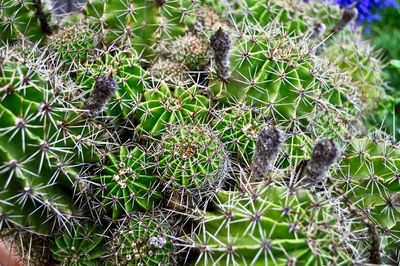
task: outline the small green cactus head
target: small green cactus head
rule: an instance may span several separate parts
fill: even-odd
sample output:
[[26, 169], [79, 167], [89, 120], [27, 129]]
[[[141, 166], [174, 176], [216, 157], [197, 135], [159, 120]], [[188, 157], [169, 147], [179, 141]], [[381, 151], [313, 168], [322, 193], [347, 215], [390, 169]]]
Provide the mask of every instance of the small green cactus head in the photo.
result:
[[161, 176], [166, 183], [168, 187], [175, 188], [179, 188], [183, 187], [189, 190], [201, 189], [212, 185], [223, 176], [227, 164], [225, 150], [217, 134], [213, 132], [210, 127], [199, 125], [178, 125], [170, 128], [162, 137], [157, 156]]
[[144, 70], [139, 66], [137, 57], [135, 53], [129, 54], [122, 51], [115, 53], [108, 51], [102, 53], [92, 62], [87, 62], [78, 70], [77, 81], [81, 90], [88, 94], [85, 107], [88, 109], [88, 116], [93, 117], [101, 115], [104, 110], [104, 115], [111, 118], [116, 126], [120, 125], [121, 121], [132, 115], [136, 110], [143, 92], [145, 84], [144, 79]]
[[215, 118], [215, 129], [218, 133], [230, 154], [239, 161], [244, 163], [250, 165], [254, 152], [258, 136], [261, 130], [268, 126], [267, 120], [262, 111], [255, 108], [251, 108], [244, 105], [237, 104], [237, 105], [219, 110], [216, 113]]
[[376, 103], [383, 95], [384, 82], [382, 70], [382, 64], [378, 58], [378, 54], [370, 44], [362, 39], [363, 38], [356, 33], [349, 36], [343, 34], [336, 36], [334, 43], [330, 45], [323, 51], [323, 55], [325, 56], [344, 73], [342, 75], [347, 76], [355, 87], [365, 109], [373, 109], [377, 105]]
[[53, 246], [51, 247], [52, 257], [63, 265], [80, 266], [97, 265], [105, 254], [106, 250], [105, 245], [105, 237], [101, 235], [96, 227], [91, 225], [83, 227], [79, 226], [61, 234], [56, 235]]
[[103, 162], [99, 166], [99, 174], [93, 177], [95, 184], [95, 196], [99, 198], [105, 208], [112, 211], [112, 218], [116, 219], [123, 215], [129, 214], [134, 211], [143, 210], [152, 210], [154, 202], [162, 196], [157, 190], [158, 180], [152, 169], [153, 165], [150, 161], [147, 152], [139, 147], [130, 147], [122, 146], [115, 152], [110, 152]]
[[159, 137], [161, 133], [165, 132], [167, 128], [173, 125], [182, 125], [190, 123], [201, 123], [207, 119], [210, 105], [209, 100], [205, 96], [201, 94], [200, 90], [195, 86], [190, 87], [190, 88], [178, 87], [171, 89], [164, 82], [148, 90], [144, 94], [144, 99], [138, 107], [137, 117], [140, 122], [137, 128], [138, 132], [142, 134]]
[[78, 69], [81, 63], [85, 63], [87, 59], [92, 58], [96, 55], [96, 51], [99, 39], [95, 32], [88, 28], [83, 24], [75, 24], [77, 25], [66, 26], [62, 28], [49, 38], [48, 42], [48, 46], [50, 50], [58, 55], [58, 60], [61, 60], [66, 66], [72, 70]]
[[114, 254], [111, 258], [118, 265], [170, 265], [174, 263], [176, 259], [176, 253], [177, 249], [173, 240], [174, 233], [168, 221], [160, 214], [145, 214], [141, 213], [128, 218], [117, 231], [113, 241]]

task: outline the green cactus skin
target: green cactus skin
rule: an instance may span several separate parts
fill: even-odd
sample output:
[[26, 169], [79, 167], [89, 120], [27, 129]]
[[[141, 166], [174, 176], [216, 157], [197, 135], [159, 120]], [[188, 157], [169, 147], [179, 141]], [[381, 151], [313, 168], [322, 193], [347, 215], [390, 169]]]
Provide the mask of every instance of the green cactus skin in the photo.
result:
[[[13, 224], [20, 226], [26, 226], [32, 230], [44, 233], [52, 229], [55, 224], [63, 225], [69, 222], [76, 212], [78, 207], [73, 200], [73, 187], [75, 183], [79, 183], [77, 178], [80, 167], [87, 163], [93, 162], [96, 157], [93, 152], [96, 148], [96, 139], [100, 140], [102, 133], [101, 125], [87, 121], [78, 107], [73, 105], [72, 91], [67, 87], [63, 87], [62, 80], [52, 80], [50, 76], [42, 76], [37, 66], [32, 62], [21, 63], [19, 57], [12, 57], [13, 51], [9, 50], [9, 54], [0, 67], [0, 118], [2, 122], [0, 133], [0, 172], [3, 177], [1, 183], [1, 200], [2, 226]], [[54, 88], [55, 81], [58, 85], [58, 91]]]
[[137, 129], [141, 134], [158, 135], [166, 130], [167, 126], [174, 125], [185, 124], [190, 122], [195, 123], [201, 123], [207, 119], [210, 105], [209, 101], [205, 96], [201, 95], [199, 89], [195, 86], [186, 89], [181, 87], [177, 87], [172, 90], [164, 83], [162, 83], [153, 89], [147, 90], [144, 94], [144, 100], [138, 107], [138, 111], [136, 115], [140, 122]]
[[99, 176], [94, 178], [95, 184], [99, 187], [96, 196], [101, 199], [106, 208], [112, 209], [112, 218], [117, 219], [123, 214], [128, 214], [140, 210], [151, 210], [155, 201], [161, 198], [161, 194], [157, 190], [158, 181], [157, 176], [152, 174], [153, 166], [148, 157], [145, 151], [138, 147], [131, 149], [121, 145], [117, 154], [110, 153], [104, 163], [100, 165], [100, 172]]
[[[227, 106], [241, 103], [251, 106], [266, 109], [266, 115], [272, 119], [276, 124], [290, 125], [294, 127], [303, 127], [313, 123], [315, 116], [334, 112], [339, 120], [346, 121], [350, 114], [355, 115], [360, 111], [359, 100], [353, 88], [337, 82], [338, 78], [337, 73], [323, 70], [327, 62], [321, 60], [306, 48], [309, 44], [306, 39], [302, 40], [291, 38], [273, 29], [267, 28], [262, 31], [245, 33], [238, 38], [232, 40], [232, 46], [230, 58], [231, 74], [226, 80], [217, 77], [210, 80], [210, 90], [219, 101], [221, 105]], [[332, 111], [338, 109], [343, 110], [343, 112]], [[264, 38], [268, 34], [272, 35], [264, 39]]]
[[135, 1], [129, 0], [109, 0], [105, 1], [97, 0], [92, 0], [87, 3], [82, 12], [82, 20], [99, 32], [103, 36], [105, 44], [123, 43], [133, 46], [137, 52], [145, 57], [151, 54], [158, 39], [171, 39], [183, 35], [185, 31], [193, 22], [191, 11], [193, 5], [191, 1], [185, 0], [172, 1], [146, 0]]
[[93, 226], [88, 226], [82, 227], [75, 228], [61, 235], [57, 235], [55, 238], [54, 244], [51, 250], [53, 258], [60, 262], [60, 265], [77, 266], [92, 266], [99, 265], [101, 258], [106, 254], [105, 239], [99, 232], [97, 228]]
[[161, 138], [161, 142], [157, 150], [156, 157], [157, 169], [165, 185], [167, 193], [165, 194], [170, 196], [171, 203], [184, 206], [196, 204], [204, 200], [202, 194], [210, 192], [211, 187], [217, 188], [222, 181], [226, 171], [228, 162], [224, 148], [218, 137], [218, 135], [207, 126], [195, 125], [182, 126], [178, 125], [167, 131]]
[[173, 241], [174, 234], [173, 230], [167, 220], [160, 215], [148, 214], [138, 214], [128, 219], [122, 227], [115, 234], [112, 247], [115, 251], [114, 256], [110, 259], [114, 265], [122, 265], [126, 266], [131, 265], [171, 265], [175, 262], [177, 250]]
[[257, 113], [257, 109], [248, 108], [244, 106], [239, 105], [219, 110], [221, 111], [216, 116], [214, 129], [220, 136], [221, 140], [226, 144], [229, 151], [238, 161], [243, 161], [249, 165], [253, 156], [258, 135], [261, 130], [266, 127], [267, 123], [266, 119], [264, 119], [262, 112]]
[[123, 52], [119, 52], [113, 56], [111, 53], [106, 52], [101, 58], [93, 62], [89, 62], [79, 71], [76, 83], [80, 86], [82, 90], [90, 94], [96, 86], [96, 79], [103, 75], [110, 74], [113, 76], [118, 86], [118, 90], [109, 102], [105, 111], [105, 115], [113, 119], [113, 123], [118, 128], [124, 119], [131, 117], [138, 107], [145, 86], [144, 75], [144, 71], [137, 63], [137, 58], [134, 54], [130, 55]]
[[85, 63], [87, 59], [92, 58], [96, 55], [96, 51], [99, 40], [95, 33], [83, 24], [79, 24], [75, 25], [67, 26], [61, 29], [56, 33], [48, 39], [48, 45], [50, 50], [58, 54], [58, 58], [56, 59], [63, 61], [67, 66], [66, 68], [70, 71], [76, 70], [80, 65]]
[[[400, 234], [398, 221], [400, 216], [399, 201], [398, 194], [400, 190], [399, 175], [400, 177], [400, 148], [399, 146], [377, 136], [372, 136], [361, 138], [355, 138], [349, 141], [338, 167], [333, 175], [335, 178], [335, 184], [339, 188], [338, 193], [345, 194], [358, 208], [365, 211], [377, 227], [382, 238], [381, 248], [385, 252], [390, 253], [397, 249], [400, 237]], [[392, 263], [398, 261], [393, 258], [387, 262]]]
[[0, 3], [0, 44], [11, 43], [21, 40], [28, 40], [32, 42], [40, 42], [46, 39], [46, 35], [50, 35], [52, 32], [52, 27], [50, 19], [50, 14], [43, 4], [41, 0], [2, 0]]
[[303, 189], [289, 192], [287, 187], [281, 187], [271, 184], [256, 191], [242, 194], [234, 192], [219, 192], [215, 201], [215, 211], [204, 213], [193, 239], [195, 248], [200, 252], [195, 264], [200, 265], [318, 265], [340, 265], [340, 263], [349, 263], [349, 258], [342, 245], [346, 240], [340, 234], [341, 227], [328, 201]]
[[367, 42], [363, 41], [358, 34], [349, 35], [341, 34], [331, 41], [336, 43], [328, 46], [323, 52], [326, 57], [343, 71], [351, 78], [352, 82], [357, 88], [363, 102], [365, 110], [375, 108], [377, 100], [381, 98], [383, 93], [382, 89], [384, 85], [382, 66], [372, 47]]

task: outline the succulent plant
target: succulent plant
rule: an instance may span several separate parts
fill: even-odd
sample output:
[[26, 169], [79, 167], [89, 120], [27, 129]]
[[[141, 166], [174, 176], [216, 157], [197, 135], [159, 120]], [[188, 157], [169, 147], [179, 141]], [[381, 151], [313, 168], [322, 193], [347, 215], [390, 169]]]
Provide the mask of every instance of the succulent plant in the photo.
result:
[[114, 265], [170, 265], [176, 262], [176, 248], [173, 240], [174, 236], [174, 233], [167, 219], [156, 214], [138, 214], [127, 219], [117, 231], [114, 237], [112, 245], [114, 255], [109, 259], [113, 261]]
[[53, 258], [60, 262], [60, 265], [81, 266], [86, 266], [97, 265], [106, 252], [105, 243], [105, 239], [99, 231], [96, 227], [90, 226], [79, 227], [55, 236], [55, 242], [51, 250]]
[[47, 35], [53, 34], [53, 25], [50, 18], [50, 14], [46, 7], [41, 0], [4, 0], [0, 2], [0, 31], [1, 35], [0, 40], [0, 44], [3, 45], [7, 43], [11, 43], [22, 40], [26, 40], [34, 42], [40, 42], [45, 40]]
[[[92, 62], [88, 62], [78, 71], [76, 83], [82, 88], [80, 89], [91, 95], [89, 99], [94, 99], [96, 103], [96, 95], [92, 93], [103, 84], [108, 84], [105, 89], [106, 91], [111, 90], [112, 93], [108, 96], [110, 99], [100, 106], [97, 106], [87, 102], [86, 107], [90, 112], [89, 116], [94, 116], [101, 115], [104, 110], [105, 115], [113, 120], [114, 125], [118, 127], [127, 118], [133, 115], [137, 108], [143, 93], [145, 85], [144, 76], [144, 70], [138, 64], [135, 54], [130, 55], [121, 51], [113, 55], [110, 51], [100, 55], [100, 58]], [[101, 99], [106, 95], [100, 94]], [[106, 107], [105, 103], [108, 103]]]
[[202, 194], [207, 193], [220, 186], [223, 181], [229, 163], [225, 153], [224, 147], [217, 134], [207, 126], [195, 125], [184, 126], [179, 125], [171, 128], [162, 136], [160, 144], [155, 154], [157, 167], [160, 176], [165, 184], [166, 191], [170, 196], [170, 200], [175, 203], [185, 206], [191, 206], [206, 199]]
[[171, 1], [146, 0], [142, 1], [123, 0], [111, 1], [104, 1], [94, 0], [88, 2], [85, 6], [82, 13], [81, 20], [99, 33], [105, 43], [111, 45], [115, 43], [131, 45], [137, 50], [139, 54], [150, 55], [155, 49], [154, 45], [157, 39], [172, 39], [184, 34], [187, 27], [191, 25], [192, 21], [191, 16], [192, 2], [187, 0]]
[[1, 214], [2, 227], [15, 226], [26, 226], [30, 229], [45, 233], [53, 228], [54, 224], [65, 225], [76, 215], [79, 208], [74, 202], [74, 183], [79, 189], [79, 170], [85, 164], [95, 161], [96, 155], [93, 151], [98, 150], [102, 132], [103, 125], [84, 119], [84, 110], [79, 107], [79, 100], [73, 96], [74, 90], [67, 84], [62, 82], [61, 77], [55, 75], [45, 68], [41, 69], [42, 61], [31, 61], [22, 58], [12, 50], [3, 49], [1, 54], [4, 58], [0, 66], [0, 116], [2, 123], [0, 131], [0, 172], [3, 176], [1, 186]]
[[99, 166], [99, 173], [94, 176], [92, 181], [95, 183], [96, 189], [95, 195], [100, 199], [105, 207], [112, 210], [112, 218], [117, 219], [122, 215], [131, 213], [138, 210], [151, 210], [155, 201], [161, 197], [158, 187], [158, 178], [153, 172], [154, 167], [150, 160], [150, 155], [139, 147], [128, 148], [122, 145], [116, 153], [110, 152], [105, 160]]
[[323, 52], [328, 58], [351, 78], [352, 82], [357, 88], [358, 92], [361, 93], [361, 98], [364, 103], [366, 109], [376, 107], [376, 100], [382, 98], [384, 91], [381, 89], [384, 85], [383, 75], [381, 63], [374, 54], [375, 52], [370, 44], [362, 40], [360, 36], [354, 33], [355, 36], [348, 37], [347, 35], [341, 34], [335, 38], [335, 45], [328, 45], [326, 49]]
[[195, 265], [243, 265], [247, 264], [256, 265], [324, 265], [346, 263], [350, 262], [344, 243], [346, 242], [345, 237], [340, 238], [342, 227], [339, 222], [339, 217], [335, 216], [329, 201], [310, 193], [306, 190], [289, 191], [287, 187], [279, 187], [271, 184], [251, 194], [247, 193], [224, 192], [218, 193], [215, 202], [215, 211], [200, 215], [201, 221], [193, 240], [200, 253]]
[[[358, 33], [349, 27], [357, 17], [353, 6], [342, 9], [313, 1], [309, 3], [293, 0], [244, 1], [182, 0], [172, 1], [90, 0], [78, 13], [63, 17], [54, 28], [38, 1], [0, 1], [0, 24], [2, 47], [0, 51], [0, 169], [0, 229], [28, 231], [32, 234], [45, 233], [55, 240], [51, 252], [54, 259], [65, 265], [170, 265], [193, 264], [202, 265], [331, 265], [397, 263], [400, 249], [398, 214], [399, 205], [398, 169], [400, 162], [399, 147], [377, 128], [365, 123], [366, 112], [375, 112], [376, 103], [385, 96], [380, 62]], [[54, 31], [52, 37], [45, 37], [44, 25]], [[372, 138], [368, 131], [382, 133], [380, 138]]]
[[140, 122], [137, 128], [138, 131], [144, 134], [157, 135], [165, 131], [168, 126], [188, 123], [192, 121], [195, 123], [202, 123], [206, 118], [208, 114], [210, 104], [208, 99], [202, 95], [197, 87], [186, 88], [178, 87], [172, 90], [164, 83], [163, 83], [153, 89], [147, 90], [144, 94], [144, 99], [138, 107], [138, 112], [135, 114]]
[[49, 38], [49, 48], [51, 52], [55, 52], [58, 56], [57, 60], [63, 61], [64, 65], [68, 65], [67, 70], [73, 71], [81, 66], [79, 65], [85, 63], [87, 59], [93, 58], [96, 54], [97, 50], [97, 46], [99, 41], [97, 35], [83, 24], [76, 24], [74, 25], [66, 26], [51, 36]]

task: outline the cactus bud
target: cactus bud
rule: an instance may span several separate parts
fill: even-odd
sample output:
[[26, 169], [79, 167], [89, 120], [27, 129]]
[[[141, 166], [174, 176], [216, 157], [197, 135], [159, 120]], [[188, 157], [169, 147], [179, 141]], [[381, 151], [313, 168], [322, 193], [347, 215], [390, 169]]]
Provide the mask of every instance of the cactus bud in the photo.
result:
[[46, 15], [43, 10], [43, 6], [42, 5], [41, 0], [35, 0], [34, 2], [35, 4], [36, 12], [35, 14], [39, 20], [41, 29], [45, 34], [50, 35], [52, 34], [52, 30], [48, 22]]
[[214, 52], [214, 59], [215, 69], [218, 75], [225, 79], [227, 79], [230, 75], [230, 74], [229, 51], [231, 47], [231, 43], [232, 43], [230, 35], [220, 27], [218, 31], [210, 38], [211, 46]]
[[276, 158], [280, 148], [283, 142], [283, 134], [274, 126], [270, 126], [263, 129], [260, 133], [256, 144], [255, 151], [253, 158], [253, 162], [251, 174], [251, 181], [258, 181], [263, 179], [268, 171], [271, 169]]
[[331, 164], [333, 164], [339, 155], [339, 151], [332, 139], [326, 139], [318, 142], [314, 147], [311, 159], [308, 161], [304, 171], [301, 177], [302, 185], [309, 186], [314, 186], [321, 182], [324, 183], [327, 175], [327, 172]]
[[311, 38], [317, 38], [321, 37], [324, 33], [326, 29], [326, 25], [323, 23], [315, 23], [310, 31], [311, 35]]
[[86, 106], [89, 111], [87, 115], [89, 117], [93, 117], [97, 115], [102, 112], [105, 108], [107, 103], [118, 89], [118, 86], [113, 76], [111, 75], [100, 75], [96, 80], [95, 87], [90, 96], [86, 102]]
[[342, 15], [340, 19], [337, 23], [335, 27], [332, 31], [332, 33], [336, 33], [340, 32], [351, 22], [358, 16], [358, 11], [355, 6], [356, 5], [351, 5], [343, 10]]

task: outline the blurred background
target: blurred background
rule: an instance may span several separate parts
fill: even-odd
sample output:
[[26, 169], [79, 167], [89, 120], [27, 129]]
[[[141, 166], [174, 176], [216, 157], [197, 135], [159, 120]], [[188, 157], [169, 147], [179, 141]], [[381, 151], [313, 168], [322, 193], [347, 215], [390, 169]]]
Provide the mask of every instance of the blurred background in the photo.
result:
[[[319, 0], [322, 2], [328, 2], [340, 5], [346, 7], [353, 5], [357, 6], [358, 14], [357, 25], [363, 29], [365, 38], [370, 39], [376, 50], [381, 55], [381, 59], [384, 69], [388, 97], [382, 100], [377, 114], [369, 118], [373, 124], [377, 124], [381, 129], [392, 135], [398, 140], [400, 140], [400, 0]], [[84, 4], [87, 0], [44, 0], [49, 2], [52, 7], [52, 12], [60, 17], [68, 13], [78, 11]], [[227, 0], [231, 2], [236, 0]]]

